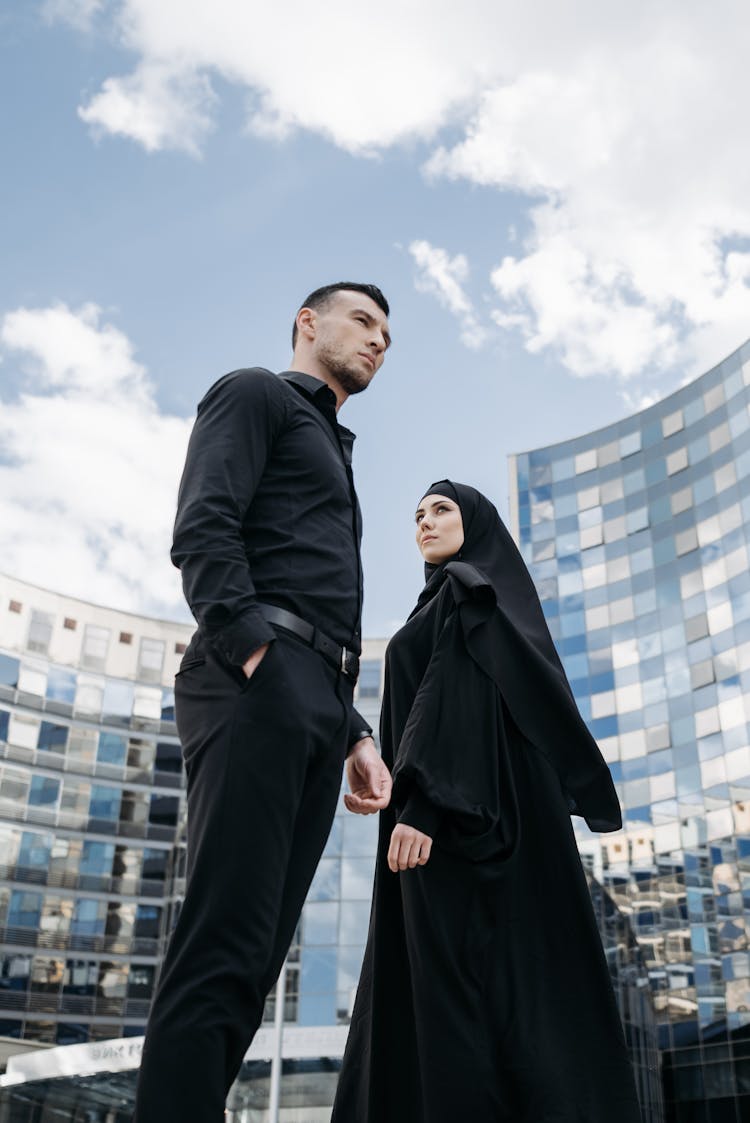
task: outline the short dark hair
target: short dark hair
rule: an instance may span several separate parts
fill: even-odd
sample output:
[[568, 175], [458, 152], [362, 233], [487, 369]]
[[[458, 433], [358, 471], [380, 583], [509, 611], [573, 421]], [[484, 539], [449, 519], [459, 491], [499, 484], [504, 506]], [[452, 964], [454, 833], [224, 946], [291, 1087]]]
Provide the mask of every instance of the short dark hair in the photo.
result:
[[[381, 290], [376, 285], [354, 282], [340, 281], [318, 288], [308, 295], [297, 310], [297, 315], [302, 308], [320, 309], [328, 304], [332, 296], [341, 291], [356, 291], [364, 294], [374, 301], [387, 317], [390, 313], [389, 304]], [[292, 333], [292, 347], [296, 345], [298, 333], [295, 315]]]

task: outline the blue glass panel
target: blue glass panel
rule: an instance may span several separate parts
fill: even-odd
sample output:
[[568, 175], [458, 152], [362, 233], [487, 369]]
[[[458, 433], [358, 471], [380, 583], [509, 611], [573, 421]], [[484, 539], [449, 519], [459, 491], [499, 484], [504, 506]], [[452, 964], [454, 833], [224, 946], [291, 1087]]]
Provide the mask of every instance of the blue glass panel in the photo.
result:
[[303, 951], [300, 975], [300, 990], [298, 1010], [298, 1023], [302, 1025], [322, 1025], [335, 1023], [336, 1017], [336, 948], [311, 948], [305, 947]]
[[8, 711], [0, 709], [0, 741], [7, 741], [10, 715]]
[[175, 717], [174, 706], [175, 706], [174, 695], [174, 690], [171, 688], [164, 688], [162, 694], [161, 717], [162, 721], [174, 721]]
[[618, 734], [618, 724], [616, 715], [609, 715], [604, 717], [592, 720], [589, 724], [590, 731], [595, 739], [602, 739], [614, 736]]
[[644, 424], [641, 431], [642, 435], [642, 440], [644, 447], [661, 444], [663, 439], [662, 432], [662, 428], [660, 420], [654, 420]]
[[689, 427], [704, 417], [705, 411], [702, 396], [698, 396], [684, 405], [683, 410], [683, 415], [686, 427]]
[[42, 720], [40, 727], [38, 742], [38, 748], [46, 751], [64, 753], [67, 742], [69, 730], [67, 726], [57, 725]]
[[132, 713], [134, 697], [134, 686], [130, 683], [113, 679], [107, 679], [105, 685], [102, 702], [102, 713], [108, 716], [129, 720]]
[[89, 817], [116, 822], [119, 816], [121, 796], [121, 789], [96, 785], [92, 785], [89, 808]]
[[53, 839], [52, 835], [33, 832], [23, 832], [18, 858], [18, 865], [30, 869], [46, 869], [49, 863], [50, 856]]
[[623, 484], [624, 492], [626, 496], [634, 494], [645, 489], [645, 474], [642, 468], [627, 474], [623, 478]]
[[634, 807], [624, 807], [626, 821], [634, 822], [643, 822], [648, 823], [652, 822], [652, 813], [651, 806], [647, 804]]
[[641, 434], [640, 430], [636, 430], [624, 435], [620, 440], [620, 454], [621, 458], [627, 457], [641, 450]]
[[667, 478], [666, 465], [663, 458], [660, 455], [659, 458], [651, 461], [645, 465], [645, 477], [646, 485], [650, 488]]
[[55, 805], [58, 799], [60, 790], [60, 781], [47, 777], [36, 775], [31, 778], [31, 782], [28, 800], [29, 806], [51, 806]]
[[115, 765], [124, 765], [126, 754], [126, 739], [122, 736], [113, 733], [105, 732], [101, 732], [99, 736], [99, 741], [97, 755], [97, 760], [101, 763], [105, 763]]
[[707, 436], [701, 436], [689, 442], [688, 447], [689, 464], [694, 465], [704, 460], [709, 456], [710, 450]]
[[104, 934], [106, 903], [95, 899], [80, 898], [75, 901], [74, 913], [71, 922], [71, 934], [95, 936]]
[[48, 673], [46, 695], [48, 699], [73, 705], [76, 689], [76, 676], [75, 672], [55, 666], [49, 666]]
[[2, 654], [0, 654], [0, 685], [4, 685], [13, 688], [17, 688], [20, 663], [18, 659]]
[[[96, 841], [87, 840], [84, 841], [80, 863], [80, 873], [86, 875], [107, 876], [111, 875], [115, 848], [113, 844]], [[95, 888], [92, 884], [89, 888]]]
[[15, 890], [11, 893], [8, 911], [8, 927], [38, 928], [43, 898], [41, 893], [22, 890]]
[[335, 946], [337, 942], [339, 913], [339, 906], [338, 901], [308, 901], [303, 910], [303, 944], [305, 948], [311, 946], [328, 945]]
[[640, 757], [622, 762], [622, 778], [629, 781], [643, 778], [648, 775], [648, 759], [645, 757]]

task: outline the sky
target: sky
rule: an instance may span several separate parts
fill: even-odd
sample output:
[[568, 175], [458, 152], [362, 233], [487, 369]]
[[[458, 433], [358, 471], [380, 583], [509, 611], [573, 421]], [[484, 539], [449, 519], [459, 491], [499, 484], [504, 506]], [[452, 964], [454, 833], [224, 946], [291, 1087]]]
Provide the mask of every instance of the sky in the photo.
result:
[[407, 615], [421, 585], [421, 562], [413, 541], [413, 510], [430, 481], [448, 476], [480, 487], [507, 516], [507, 455], [598, 428], [654, 401], [721, 360], [750, 336], [750, 163], [746, 111], [750, 98], [750, 11], [740, 0], [614, 4], [599, 1], [385, 0], [369, 8], [336, 0], [313, 6], [292, 0], [0, 0], [0, 570], [51, 589], [127, 610], [187, 620], [178, 576], [168, 559], [177, 485], [196, 405], [213, 380], [238, 367], [288, 368], [293, 315], [309, 290], [341, 278], [378, 283], [390, 300], [393, 346], [369, 391], [346, 403], [339, 417], [358, 434], [354, 470], [364, 512], [365, 636], [389, 635]]

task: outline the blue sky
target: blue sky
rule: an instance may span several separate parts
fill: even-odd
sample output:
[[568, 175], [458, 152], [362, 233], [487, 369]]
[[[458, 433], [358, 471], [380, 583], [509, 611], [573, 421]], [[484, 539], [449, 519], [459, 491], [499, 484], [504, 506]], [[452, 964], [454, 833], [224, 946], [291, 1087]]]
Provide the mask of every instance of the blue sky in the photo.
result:
[[407, 615], [420, 584], [420, 562], [411, 537], [413, 505], [431, 479], [448, 474], [481, 487], [507, 512], [506, 455], [608, 423], [711, 366], [750, 335], [750, 164], [742, 119], [750, 88], [738, 27], [749, 26], [744, 4], [720, 4], [722, 19], [691, 5], [664, 3], [657, 18], [637, 2], [623, 18], [581, 0], [565, 9], [536, 0], [523, 9], [491, 0], [472, 0], [461, 10], [444, 0], [381, 3], [377, 17], [334, 0], [324, 8], [201, 0], [50, 0], [0, 6], [0, 52], [4, 169], [0, 182], [0, 530], [5, 570], [40, 584], [134, 610], [181, 615], [179, 584], [167, 558], [175, 488], [194, 405], [214, 378], [241, 365], [286, 368], [293, 311], [311, 287], [341, 278], [374, 280], [391, 300], [394, 347], [370, 391], [345, 406], [341, 419], [358, 433], [355, 469], [365, 517], [366, 635], [384, 634]]

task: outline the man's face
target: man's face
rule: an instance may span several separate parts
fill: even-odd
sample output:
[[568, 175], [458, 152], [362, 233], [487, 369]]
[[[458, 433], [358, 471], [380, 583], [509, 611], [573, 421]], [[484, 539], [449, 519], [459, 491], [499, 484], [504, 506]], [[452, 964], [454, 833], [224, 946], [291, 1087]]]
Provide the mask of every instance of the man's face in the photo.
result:
[[313, 346], [314, 357], [326, 367], [348, 396], [365, 390], [381, 365], [390, 342], [388, 319], [371, 297], [356, 291], [341, 290], [335, 293], [324, 307], [316, 311], [316, 333]]

